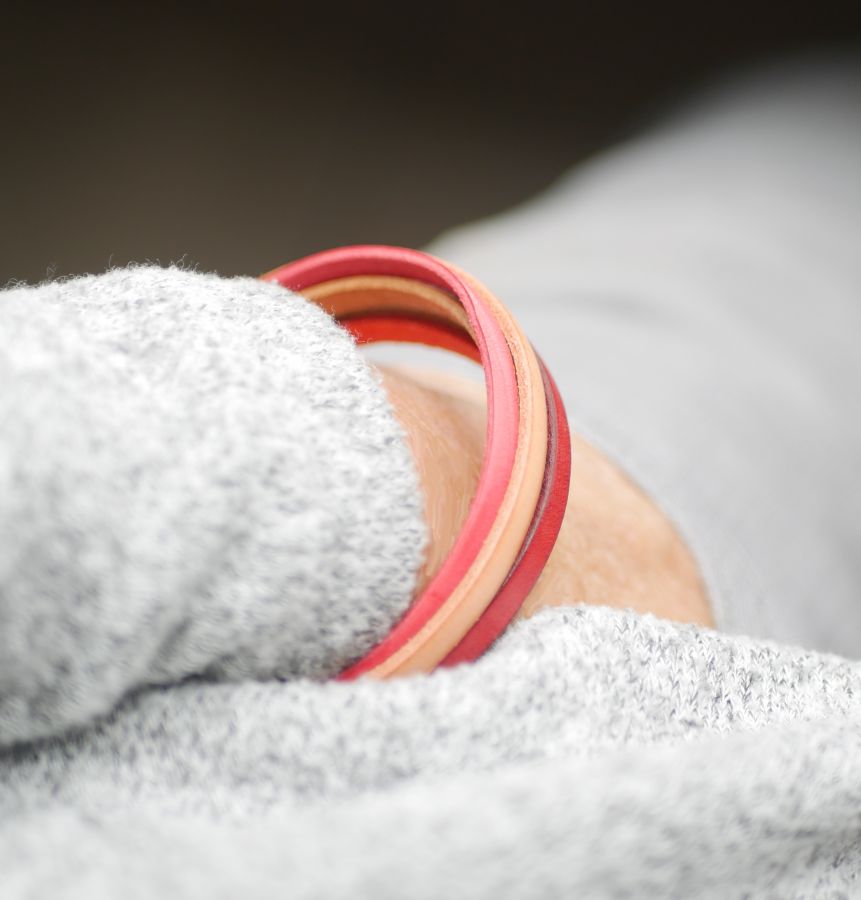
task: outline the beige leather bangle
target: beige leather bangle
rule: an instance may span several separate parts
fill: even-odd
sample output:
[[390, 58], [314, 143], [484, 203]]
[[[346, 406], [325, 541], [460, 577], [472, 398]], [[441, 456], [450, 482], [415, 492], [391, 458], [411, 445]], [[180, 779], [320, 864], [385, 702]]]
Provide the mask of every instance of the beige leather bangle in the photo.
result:
[[[493, 311], [505, 335], [516, 369], [521, 410], [514, 467], [499, 513], [478, 555], [460, 583], [423, 627], [395, 652], [367, 673], [378, 677], [432, 671], [458, 643], [490, 603], [504, 581], [523, 542], [535, 509], [544, 475], [547, 446], [546, 399], [541, 375], [533, 349], [506, 308], [484, 285], [462, 270], [457, 270]], [[396, 276], [371, 276], [335, 278], [302, 289], [302, 294], [320, 305], [340, 320], [375, 311], [408, 310], [429, 315], [458, 326], [471, 335], [470, 325], [462, 306], [442, 290], [415, 280]]]
[[377, 341], [417, 342], [454, 351], [482, 364], [487, 408], [483, 463], [465, 520], [445, 558], [388, 634], [336, 677], [342, 681], [368, 674], [377, 677], [423, 672], [477, 659], [506, 628], [537, 581], [559, 534], [568, 498], [571, 448], [564, 404], [553, 378], [504, 305], [478, 279], [438, 258], [410, 248], [366, 244], [331, 248], [289, 263], [261, 276], [319, 304], [347, 328], [359, 344]]

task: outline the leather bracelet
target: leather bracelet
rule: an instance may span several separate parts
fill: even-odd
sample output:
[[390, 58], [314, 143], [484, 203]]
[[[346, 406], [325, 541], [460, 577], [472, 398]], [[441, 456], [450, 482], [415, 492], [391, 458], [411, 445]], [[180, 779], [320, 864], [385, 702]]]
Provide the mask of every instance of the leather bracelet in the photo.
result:
[[451, 550], [420, 596], [381, 642], [337, 677], [344, 681], [365, 674], [381, 677], [419, 672], [478, 658], [502, 632], [519, 609], [543, 569], [558, 536], [567, 503], [570, 475], [570, 439], [564, 407], [555, 382], [507, 309], [483, 284], [456, 266], [420, 251], [384, 245], [357, 245], [322, 251], [261, 275], [317, 303], [352, 333], [358, 343], [382, 340], [414, 341], [453, 350], [484, 365], [488, 417], [484, 460], [467, 518]]

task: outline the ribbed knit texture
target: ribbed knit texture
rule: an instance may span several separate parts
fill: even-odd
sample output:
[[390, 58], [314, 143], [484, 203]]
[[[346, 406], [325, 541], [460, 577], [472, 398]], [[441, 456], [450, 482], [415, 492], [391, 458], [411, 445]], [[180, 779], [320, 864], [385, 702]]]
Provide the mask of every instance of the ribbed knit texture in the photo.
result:
[[861, 479], [861, 390], [861, 67], [846, 65], [769, 74], [566, 176], [522, 209], [449, 232], [426, 249], [471, 270], [509, 305], [559, 382], [572, 424], [619, 462], [676, 521], [706, 574], [720, 631], [604, 607], [551, 608], [514, 625], [478, 663], [391, 682], [331, 683], [319, 679], [404, 608], [417, 570], [424, 533], [414, 474], [393, 414], [356, 348], [315, 307], [256, 282], [145, 268], [0, 294], [0, 674], [0, 897], [7, 898], [409, 898], [854, 897], [861, 893]]

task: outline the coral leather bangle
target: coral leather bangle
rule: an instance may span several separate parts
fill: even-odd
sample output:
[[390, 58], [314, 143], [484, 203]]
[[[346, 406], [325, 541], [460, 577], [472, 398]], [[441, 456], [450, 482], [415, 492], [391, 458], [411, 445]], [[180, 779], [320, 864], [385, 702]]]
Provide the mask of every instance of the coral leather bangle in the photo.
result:
[[558, 536], [567, 503], [570, 475], [570, 440], [564, 407], [555, 382], [507, 309], [483, 284], [456, 266], [422, 251], [385, 245], [354, 245], [322, 251], [292, 262], [261, 276], [319, 304], [353, 334], [358, 343], [387, 340], [419, 342], [452, 350], [483, 364], [487, 397], [487, 432], [482, 469], [466, 520], [450, 552], [419, 597], [382, 641], [337, 676], [344, 681], [365, 674], [380, 677], [419, 672], [478, 658], [502, 632], [519, 609], [543, 569]]

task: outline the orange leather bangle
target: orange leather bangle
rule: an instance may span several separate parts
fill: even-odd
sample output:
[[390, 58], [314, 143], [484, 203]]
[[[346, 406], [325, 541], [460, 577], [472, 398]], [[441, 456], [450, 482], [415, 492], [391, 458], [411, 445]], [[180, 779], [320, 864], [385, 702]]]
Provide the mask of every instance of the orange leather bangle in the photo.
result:
[[263, 275], [318, 303], [353, 333], [357, 340], [412, 340], [445, 347], [480, 361], [484, 366], [488, 403], [488, 429], [483, 466], [467, 519], [450, 553], [422, 593], [383, 641], [339, 676], [345, 679], [367, 674], [378, 677], [430, 671], [436, 666], [477, 658], [510, 621], [540, 573], [557, 537], [567, 500], [570, 465], [570, 443], [564, 409], [554, 382], [504, 305], [482, 284], [459, 268], [419, 251], [381, 245], [360, 245], [321, 252]]

